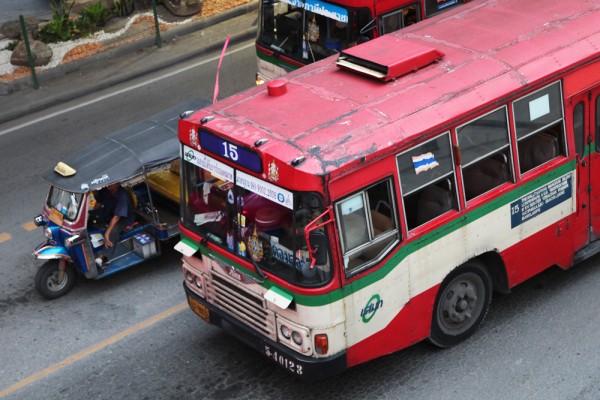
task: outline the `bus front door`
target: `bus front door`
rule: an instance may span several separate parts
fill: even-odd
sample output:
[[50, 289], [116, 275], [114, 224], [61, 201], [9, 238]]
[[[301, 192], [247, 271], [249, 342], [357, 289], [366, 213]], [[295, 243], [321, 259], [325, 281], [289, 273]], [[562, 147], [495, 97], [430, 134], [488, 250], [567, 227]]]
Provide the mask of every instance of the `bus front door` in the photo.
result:
[[600, 87], [596, 87], [590, 92], [589, 101], [589, 134], [591, 138], [589, 150], [590, 167], [589, 171], [590, 177], [590, 208], [591, 228], [592, 239], [596, 239], [600, 238]]
[[600, 134], [599, 124], [600, 110], [600, 86], [591, 90], [578, 94], [571, 99], [572, 110], [571, 121], [574, 136], [575, 150], [577, 154], [577, 216], [575, 224], [574, 248], [578, 250], [595, 240], [600, 238]]

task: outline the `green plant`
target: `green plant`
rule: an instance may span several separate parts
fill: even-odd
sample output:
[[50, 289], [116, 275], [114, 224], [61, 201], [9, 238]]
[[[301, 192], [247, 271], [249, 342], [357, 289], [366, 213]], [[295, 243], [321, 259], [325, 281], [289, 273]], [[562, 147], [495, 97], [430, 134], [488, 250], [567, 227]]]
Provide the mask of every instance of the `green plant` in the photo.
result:
[[116, 14], [120, 17], [128, 16], [132, 13], [134, 4], [133, 5], [133, 0], [114, 0], [114, 7]]
[[69, 4], [68, 0], [58, 0], [58, 2], [51, 0], [51, 8], [53, 12], [51, 21], [39, 31], [39, 37], [42, 42], [47, 43], [64, 41], [68, 41], [72, 38], [74, 23], [69, 16], [74, 3]]
[[94, 4], [90, 4], [83, 9], [81, 13], [81, 19], [87, 19], [91, 25], [95, 28], [95, 27], [104, 25], [109, 17], [109, 11], [103, 4], [100, 0]]

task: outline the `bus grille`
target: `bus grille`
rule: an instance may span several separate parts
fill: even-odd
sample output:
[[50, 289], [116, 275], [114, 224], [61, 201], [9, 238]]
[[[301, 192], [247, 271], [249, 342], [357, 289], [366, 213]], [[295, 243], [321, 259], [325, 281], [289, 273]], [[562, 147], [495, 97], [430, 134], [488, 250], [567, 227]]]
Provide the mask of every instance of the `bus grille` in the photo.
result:
[[265, 335], [273, 340], [276, 340], [275, 318], [273, 313], [267, 309], [264, 298], [260, 297], [256, 294], [234, 285], [226, 278], [212, 272], [209, 286], [207, 284], [207, 293], [209, 301], [216, 306], [257, 331]]

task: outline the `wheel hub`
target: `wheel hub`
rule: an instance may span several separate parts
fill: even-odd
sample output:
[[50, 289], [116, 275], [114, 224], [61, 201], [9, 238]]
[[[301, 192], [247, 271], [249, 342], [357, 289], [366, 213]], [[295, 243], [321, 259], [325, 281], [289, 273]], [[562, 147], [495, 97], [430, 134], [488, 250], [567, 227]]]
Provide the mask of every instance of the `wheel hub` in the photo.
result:
[[446, 300], [443, 307], [443, 314], [449, 323], [459, 324], [471, 318], [472, 316], [472, 311], [476, 305], [477, 301], [477, 294], [473, 287], [467, 282], [461, 282], [452, 289], [447, 292]]

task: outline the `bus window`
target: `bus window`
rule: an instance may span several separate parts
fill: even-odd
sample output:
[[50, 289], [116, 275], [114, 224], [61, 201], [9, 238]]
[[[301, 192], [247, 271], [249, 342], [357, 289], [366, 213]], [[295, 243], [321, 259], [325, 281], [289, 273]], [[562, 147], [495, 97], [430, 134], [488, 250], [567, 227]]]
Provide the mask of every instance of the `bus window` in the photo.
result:
[[583, 157], [585, 152], [584, 133], [584, 117], [585, 119], [584, 102], [580, 102], [574, 107], [573, 114], [573, 129], [575, 144], [576, 153]]
[[566, 155], [563, 121], [562, 93], [560, 81], [521, 98], [513, 103], [513, 109], [515, 121], [520, 170], [521, 174], [543, 164], [560, 155]]
[[418, 3], [410, 6], [401, 8], [381, 16], [379, 22], [379, 35], [383, 35], [397, 30], [420, 21], [420, 16], [421, 14]]
[[337, 204], [337, 210], [342, 247], [344, 254], [344, 266], [347, 275], [351, 274], [363, 269], [381, 259], [390, 248], [399, 241], [391, 179], [387, 179], [366, 189], [344, 200]]
[[508, 123], [506, 107], [503, 107], [456, 129], [461, 156], [461, 164], [465, 195], [467, 201], [472, 199], [512, 179], [510, 164], [510, 149]]
[[404, 208], [408, 229], [413, 229], [453, 209], [457, 209], [456, 183], [453, 166], [449, 132], [447, 132], [398, 156], [397, 160], [403, 197]]

